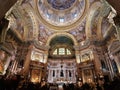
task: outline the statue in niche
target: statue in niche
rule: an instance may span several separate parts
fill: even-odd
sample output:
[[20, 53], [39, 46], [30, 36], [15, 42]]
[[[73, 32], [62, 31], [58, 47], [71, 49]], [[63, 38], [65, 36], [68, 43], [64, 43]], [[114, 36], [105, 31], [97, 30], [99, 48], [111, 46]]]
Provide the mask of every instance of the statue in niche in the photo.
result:
[[62, 71], [61, 69], [60, 76], [63, 77], [64, 77], [63, 69]]
[[71, 71], [69, 69], [69, 77], [71, 77]]
[[61, 65], [60, 77], [64, 77], [64, 74], [62, 69], [63, 67], [63, 65]]
[[55, 77], [55, 71], [53, 69], [53, 77]]

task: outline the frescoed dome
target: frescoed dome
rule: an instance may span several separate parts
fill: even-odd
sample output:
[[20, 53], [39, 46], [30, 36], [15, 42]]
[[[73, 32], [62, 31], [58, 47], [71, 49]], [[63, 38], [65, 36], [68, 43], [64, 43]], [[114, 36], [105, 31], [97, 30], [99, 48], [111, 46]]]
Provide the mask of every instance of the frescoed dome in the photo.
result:
[[38, 4], [36, 5], [38, 5], [37, 9], [38, 7], [38, 12], [40, 17], [39, 17], [44, 25], [50, 26], [48, 27], [51, 28], [51, 27], [56, 30], [58, 29], [62, 30], [64, 29], [65, 31], [68, 27], [68, 29], [74, 27], [72, 26], [76, 26], [72, 24], [74, 24], [79, 25], [76, 23], [81, 23], [82, 19], [86, 16], [86, 12], [89, 6], [88, 2], [89, 4], [88, 0], [38, 0]]
[[67, 9], [72, 6], [75, 1], [76, 0], [47, 0], [50, 5], [54, 8], [59, 10], [63, 10]]

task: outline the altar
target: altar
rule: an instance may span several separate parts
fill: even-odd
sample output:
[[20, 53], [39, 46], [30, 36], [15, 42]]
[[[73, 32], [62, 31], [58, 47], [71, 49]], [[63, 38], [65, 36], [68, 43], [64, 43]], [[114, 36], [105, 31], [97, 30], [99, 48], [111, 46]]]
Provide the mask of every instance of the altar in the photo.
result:
[[55, 62], [50, 61], [53, 62], [49, 64], [51, 65], [48, 64], [48, 77], [47, 82], [50, 83], [58, 83], [56, 84], [65, 83], [76, 83], [76, 65], [75, 67], [76, 64], [71, 61], [69, 61], [62, 63], [58, 63], [58, 60], [57, 62], [53, 61]]

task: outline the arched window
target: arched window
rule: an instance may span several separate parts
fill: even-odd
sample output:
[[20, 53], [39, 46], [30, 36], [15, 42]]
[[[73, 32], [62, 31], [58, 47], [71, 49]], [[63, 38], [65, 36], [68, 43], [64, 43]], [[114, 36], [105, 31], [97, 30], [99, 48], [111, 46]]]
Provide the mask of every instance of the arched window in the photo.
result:
[[57, 55], [57, 49], [55, 49], [53, 53], [53, 55]]
[[53, 55], [71, 55], [71, 50], [67, 48], [61, 47], [60, 48], [56, 48], [53, 52]]
[[57, 54], [61, 55], [65, 55], [65, 48], [59, 48], [59, 52], [58, 50], [59, 53]]
[[66, 49], [66, 51], [67, 55], [71, 55], [71, 51], [68, 49]]
[[62, 55], [62, 58], [74, 58], [75, 56], [75, 51], [73, 45], [74, 47], [74, 44], [71, 38], [64, 36], [58, 36], [54, 38], [53, 38], [50, 43], [50, 47], [49, 51], [50, 49], [49, 54], [50, 59], [51, 57], [54, 58], [60, 58]]

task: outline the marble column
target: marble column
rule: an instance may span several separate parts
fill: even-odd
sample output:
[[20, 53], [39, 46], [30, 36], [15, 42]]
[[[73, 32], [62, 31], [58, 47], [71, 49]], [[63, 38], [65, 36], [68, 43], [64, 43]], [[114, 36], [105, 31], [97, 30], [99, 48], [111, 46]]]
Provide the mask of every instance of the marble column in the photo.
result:
[[11, 60], [11, 58], [12, 57], [8, 56], [4, 66], [4, 70], [3, 74], [5, 74], [8, 67]]
[[17, 62], [15, 59], [13, 69], [12, 68], [12, 73], [16, 73], [18, 64], [18, 60]]
[[76, 50], [75, 52], [76, 56], [76, 62], [78, 63], [82, 62], [80, 60], [80, 56], [79, 51]]
[[101, 73], [101, 64], [98, 54], [97, 56], [97, 51], [95, 49], [93, 52], [94, 58], [93, 63], [94, 61], [95, 71], [97, 75], [100, 73]]
[[118, 55], [114, 56], [114, 59], [118, 69], [119, 74], [120, 72], [120, 62], [118, 56], [116, 56]]
[[23, 69], [21, 73], [23, 75], [28, 75], [29, 71], [30, 64], [31, 58], [31, 54], [33, 47], [33, 45], [30, 45], [29, 48], [28, 52], [26, 56], [26, 58], [24, 62]]
[[42, 76], [42, 70], [40, 68], [39, 80], [39, 82], [41, 82]]
[[48, 55], [48, 51], [45, 51], [44, 58], [44, 63], [47, 63]]
[[111, 59], [108, 53], [106, 51], [106, 62], [107, 62], [110, 73], [111, 81], [113, 79], [114, 75], [113, 67], [112, 66]]

